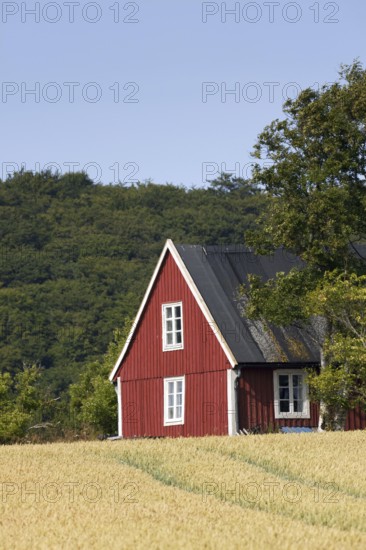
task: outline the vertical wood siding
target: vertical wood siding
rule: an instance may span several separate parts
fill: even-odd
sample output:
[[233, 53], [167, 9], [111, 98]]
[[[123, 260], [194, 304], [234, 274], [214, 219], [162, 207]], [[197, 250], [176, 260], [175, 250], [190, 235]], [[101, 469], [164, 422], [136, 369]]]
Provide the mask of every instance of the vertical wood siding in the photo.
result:
[[259, 427], [261, 431], [276, 430], [281, 426], [298, 427], [317, 427], [318, 423], [319, 407], [315, 404], [310, 403], [310, 419], [274, 419], [274, 395], [273, 372], [275, 369], [267, 366], [263, 367], [258, 366], [251, 368], [245, 368], [239, 383], [238, 397], [239, 401], [239, 422], [240, 428], [251, 429], [255, 427]]
[[164, 415], [163, 406], [163, 380], [158, 378], [135, 381], [122, 382], [123, 422], [123, 429], [124, 437], [143, 437], [147, 436], [164, 437], [217, 435], [227, 435], [227, 401], [223, 392], [226, 388], [226, 371], [217, 372], [191, 374], [186, 376], [185, 421], [183, 425], [164, 427], [163, 422]]
[[352, 410], [348, 412], [345, 429], [347, 430], [351, 430], [366, 429], [366, 415], [365, 411], [360, 409], [360, 407], [358, 407], [354, 410]]
[[[258, 366], [252, 368], [246, 368], [239, 382], [238, 398], [239, 400], [239, 424], [240, 428], [251, 429], [255, 427], [259, 427], [261, 431], [276, 430], [282, 426], [295, 427], [307, 427], [318, 428], [319, 410], [318, 404], [310, 403], [310, 419], [274, 419], [274, 396], [273, 373], [275, 369], [267, 366], [262, 367]], [[349, 430], [366, 429], [366, 413], [359, 408], [348, 412], [345, 429]]]
[[[133, 341], [118, 374], [121, 380], [122, 395], [123, 437], [138, 437], [149, 436], [164, 437], [222, 435], [228, 434], [227, 405], [227, 370], [231, 367], [212, 329], [208, 324], [172, 257], [168, 254], [157, 279], [135, 333]], [[238, 392], [239, 406], [239, 428], [251, 429], [257, 426], [263, 431], [275, 430], [282, 426], [317, 427], [319, 410], [316, 404], [310, 404], [310, 419], [274, 419], [274, 406], [273, 368], [259, 365], [244, 370], [244, 374], [240, 380]], [[185, 375], [185, 425], [164, 427], [164, 413], [163, 378]], [[163, 352], [162, 331], [162, 303], [183, 302], [184, 349]], [[348, 414], [346, 429], [366, 429], [366, 414], [358, 409]]]
[[[172, 257], [168, 254], [157, 279], [135, 333], [134, 338], [118, 375], [121, 379], [122, 389], [123, 433], [125, 437], [144, 436], [198, 436], [210, 434], [220, 435], [227, 434], [227, 394], [226, 383], [227, 369], [231, 367], [212, 329], [207, 322]], [[163, 378], [186, 375], [185, 404], [185, 423], [181, 426], [163, 427]], [[184, 349], [163, 352], [162, 333], [162, 303], [182, 302], [183, 314]]]

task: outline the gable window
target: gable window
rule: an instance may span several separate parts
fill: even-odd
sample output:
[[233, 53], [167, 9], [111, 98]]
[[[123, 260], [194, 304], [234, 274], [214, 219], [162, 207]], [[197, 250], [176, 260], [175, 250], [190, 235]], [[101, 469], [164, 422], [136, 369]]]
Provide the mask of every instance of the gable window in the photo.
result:
[[175, 350], [183, 348], [183, 320], [182, 303], [175, 303], [173, 304], [164, 304], [162, 313], [163, 321], [163, 351]]
[[308, 389], [305, 380], [305, 371], [297, 370], [292, 371], [288, 370], [278, 370], [274, 372], [274, 389], [275, 419], [293, 419], [310, 418], [308, 394]]
[[178, 378], [174, 378], [164, 379], [164, 426], [184, 424], [184, 408], [185, 386], [185, 377], [180, 377]]

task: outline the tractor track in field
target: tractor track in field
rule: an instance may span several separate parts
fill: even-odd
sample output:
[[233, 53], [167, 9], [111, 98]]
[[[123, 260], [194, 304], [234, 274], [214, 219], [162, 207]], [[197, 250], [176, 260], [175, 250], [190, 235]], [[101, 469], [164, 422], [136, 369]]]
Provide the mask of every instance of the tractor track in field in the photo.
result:
[[261, 462], [256, 461], [249, 457], [244, 456], [232, 451], [226, 452], [219, 449], [214, 450], [212, 449], [203, 447], [202, 450], [209, 453], [227, 457], [237, 462], [241, 462], [285, 481], [296, 483], [312, 488], [316, 487], [329, 492], [330, 485], [336, 485], [337, 489], [336, 492], [345, 496], [355, 499], [366, 500], [366, 495], [365, 493], [353, 491], [346, 488], [341, 488], [337, 482], [314, 481], [298, 475], [288, 472], [284, 470], [260, 461]]
[[[273, 522], [273, 517], [282, 517], [295, 522], [299, 522], [309, 526], [316, 526], [347, 533], [353, 531], [362, 534], [366, 533], [366, 526], [361, 529], [353, 526], [345, 527], [341, 527], [317, 516], [311, 517], [305, 514], [299, 514], [297, 515], [287, 511], [283, 508], [267, 509], [255, 503], [243, 499], [235, 500], [228, 500], [225, 493], [223, 496], [220, 492], [209, 496], [227, 504], [233, 506], [238, 506], [243, 509], [249, 509], [267, 515]], [[139, 459], [118, 455], [114, 455], [110, 457], [118, 463], [131, 467], [148, 475], [156, 481], [168, 487], [174, 487], [187, 493], [191, 493], [199, 495], [203, 498], [203, 489], [198, 485], [190, 485], [164, 470], [164, 465], [159, 464], [153, 465], [145, 465]], [[306, 483], [300, 478], [294, 478], [286, 475], [282, 477], [259, 465], [252, 461], [247, 464], [276, 477], [281, 480], [296, 483], [307, 487], [311, 487], [311, 482]], [[211, 451], [211, 454], [221, 454], [232, 460], [241, 461], [231, 457], [225, 453]], [[345, 493], [340, 493], [352, 499], [357, 500], [356, 496]]]

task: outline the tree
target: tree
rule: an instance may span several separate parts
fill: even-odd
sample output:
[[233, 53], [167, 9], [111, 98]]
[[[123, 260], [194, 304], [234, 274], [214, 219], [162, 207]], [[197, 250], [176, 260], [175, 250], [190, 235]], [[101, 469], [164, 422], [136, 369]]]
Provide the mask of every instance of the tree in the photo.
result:
[[308, 302], [307, 307], [310, 314], [320, 315], [328, 321], [328, 333], [324, 343], [323, 350], [326, 365], [319, 375], [309, 374], [310, 389], [314, 398], [326, 404], [328, 408], [325, 412], [326, 422], [332, 428], [343, 425], [345, 420], [345, 413], [348, 409], [360, 406], [366, 409], [366, 276], [358, 276], [354, 273], [349, 274], [345, 273], [327, 272], [319, 282], [317, 288], [308, 294]]
[[235, 192], [239, 192], [243, 195], [245, 194], [248, 198], [258, 194], [258, 188], [249, 180], [234, 176], [228, 173], [222, 172], [219, 177], [211, 181], [209, 189], [215, 192], [225, 194], [229, 194]]
[[[326, 331], [319, 335], [324, 370], [317, 384], [310, 378], [316, 396], [324, 401], [328, 425], [334, 427], [336, 418], [353, 402], [351, 398], [352, 391], [361, 394], [358, 386], [366, 383], [363, 375], [364, 353], [357, 334], [339, 321], [335, 323], [328, 293], [323, 308], [314, 305], [337, 280], [340, 320], [348, 311], [348, 298], [358, 295], [357, 287], [364, 281], [351, 278], [365, 273], [365, 260], [354, 245], [366, 237], [366, 72], [357, 60], [351, 66], [341, 66], [338, 82], [324, 86], [318, 91], [306, 89], [294, 100], [289, 100], [284, 104], [285, 120], [275, 120], [260, 134], [253, 154], [257, 159], [271, 161], [271, 165], [263, 167], [256, 163], [252, 180], [265, 191], [269, 198], [266, 211], [261, 217], [258, 230], [247, 233], [247, 243], [261, 253], [268, 253], [282, 246], [303, 259], [303, 267], [293, 268], [289, 274], [281, 274], [264, 284], [257, 278], [252, 278], [252, 288], [245, 290], [249, 299], [248, 311], [251, 316], [262, 318], [280, 325], [299, 324], [305, 327], [315, 315], [323, 315]], [[337, 388], [347, 385], [347, 390], [338, 394], [339, 398], [332, 399], [337, 392], [321, 391], [321, 384], [327, 378], [328, 389], [331, 379]], [[348, 281], [350, 288], [347, 296], [340, 280]], [[352, 376], [347, 376], [352, 362]], [[344, 348], [343, 356], [339, 355], [343, 344]], [[353, 326], [356, 320], [348, 317]]]
[[86, 366], [100, 361], [107, 349], [113, 330], [124, 318], [135, 315], [157, 260], [167, 238], [182, 243], [239, 244], [246, 229], [254, 227], [254, 223], [263, 202], [263, 195], [253, 186], [227, 177], [222, 189], [187, 188], [170, 185], [160, 185], [149, 182], [129, 186], [93, 184], [85, 174], [76, 173], [63, 176], [49, 172], [35, 173], [22, 171], [0, 182], [0, 363], [3, 371], [14, 375], [21, 370], [23, 361], [40, 364], [45, 367], [41, 382], [58, 401], [58, 408], [64, 407], [65, 416], [69, 415], [68, 390], [70, 384], [76, 382]]
[[271, 199], [266, 212], [261, 216], [264, 225], [259, 234], [252, 233], [249, 237], [251, 243], [262, 249], [270, 250], [282, 246], [293, 251], [311, 266], [323, 270], [338, 267], [345, 268], [354, 263], [356, 257], [352, 253], [352, 243], [357, 242], [366, 235], [366, 189], [365, 185], [366, 165], [366, 71], [356, 62], [350, 66], [342, 66], [339, 81], [331, 85], [325, 85], [318, 91], [306, 89], [294, 100], [288, 99], [283, 107], [288, 118], [282, 121], [276, 120], [261, 132], [252, 156], [272, 162], [271, 166], [262, 167], [256, 163], [252, 177], [256, 183], [264, 188]]
[[115, 329], [113, 338], [103, 359], [102, 362], [94, 362], [89, 365], [80, 376], [79, 382], [70, 386], [71, 405], [71, 411], [77, 422], [86, 427], [93, 432], [100, 430], [105, 434], [110, 434], [115, 432], [117, 424], [117, 412], [116, 395], [113, 386], [109, 381], [108, 377], [114, 366], [128, 335], [132, 322], [127, 318], [123, 330]]
[[0, 443], [8, 443], [23, 438], [34, 417], [35, 412], [40, 410], [42, 402], [38, 385], [37, 386], [41, 373], [40, 368], [35, 365], [31, 366], [23, 365], [23, 370], [17, 374], [13, 379], [9, 373], [0, 373], [0, 405], [1, 409], [0, 420]]

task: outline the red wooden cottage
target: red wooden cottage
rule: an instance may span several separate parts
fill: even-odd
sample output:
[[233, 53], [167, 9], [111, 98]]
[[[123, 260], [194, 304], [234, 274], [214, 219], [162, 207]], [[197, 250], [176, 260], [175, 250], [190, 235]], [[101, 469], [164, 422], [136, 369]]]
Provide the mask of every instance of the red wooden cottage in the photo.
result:
[[[169, 239], [161, 255], [124, 348], [109, 378], [116, 386], [118, 401], [119, 433], [120, 437], [231, 435], [256, 427], [261, 431], [283, 427], [318, 427], [318, 406], [309, 402], [304, 369], [318, 367], [320, 355], [314, 332], [293, 328], [263, 327], [261, 323], [243, 317], [243, 303], [238, 291], [239, 285], [246, 281], [249, 274], [257, 274], [265, 278], [273, 278], [278, 271], [286, 272], [299, 261], [292, 255], [284, 251], [277, 251], [273, 256], [259, 257], [243, 246], [216, 246], [176, 245]], [[366, 427], [365, 414], [354, 411], [349, 413], [346, 427], [350, 429]]]

